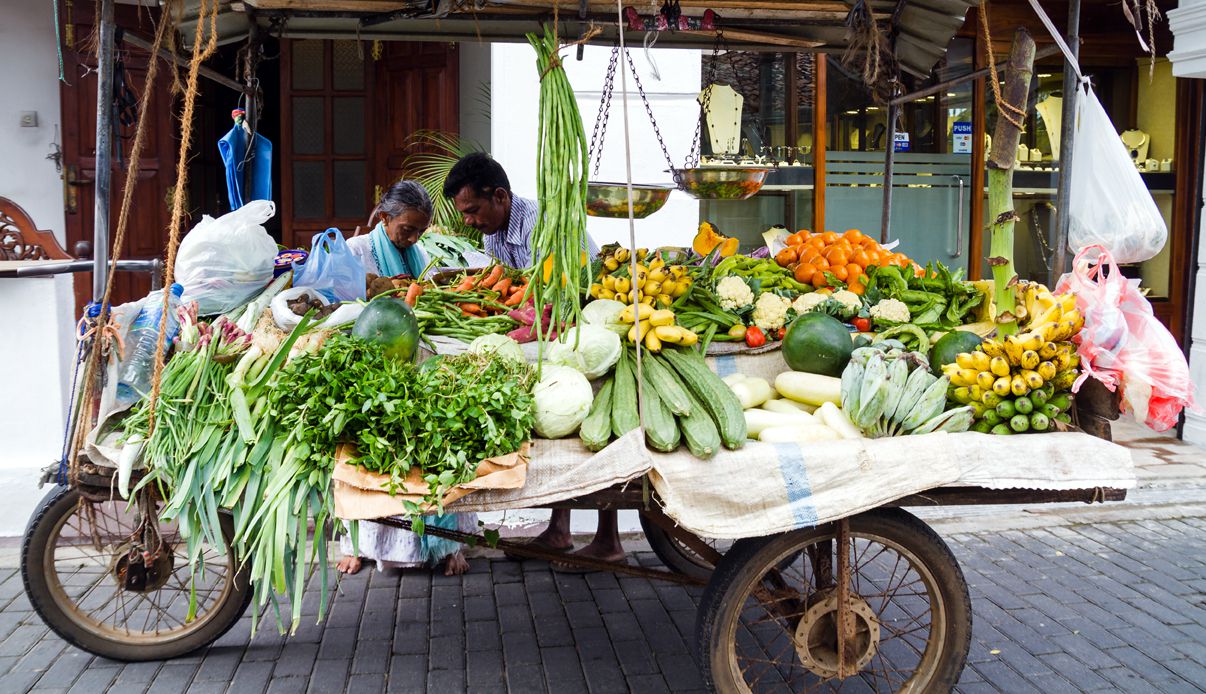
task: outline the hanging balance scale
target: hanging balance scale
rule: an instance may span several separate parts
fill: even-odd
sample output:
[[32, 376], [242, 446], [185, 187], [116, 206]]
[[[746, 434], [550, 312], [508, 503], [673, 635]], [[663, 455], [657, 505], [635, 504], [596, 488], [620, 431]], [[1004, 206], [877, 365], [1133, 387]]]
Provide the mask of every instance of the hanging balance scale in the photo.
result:
[[[631, 218], [642, 219], [660, 210], [665, 204], [674, 185], [619, 183], [589, 181], [586, 203], [587, 215], [608, 218], [629, 218], [629, 192], [631, 187]], [[601, 150], [606, 134], [616, 73], [622, 55], [618, 45], [613, 48], [603, 87], [599, 109], [588, 152], [588, 161], [593, 163], [591, 177], [597, 177], [601, 161]], [[634, 79], [644, 106], [667, 162], [673, 165], [635, 68], [625, 48], [623, 60], [628, 66]]]
[[[684, 168], [671, 170], [679, 189], [698, 199], [744, 200], [752, 197], [761, 190], [772, 168], [763, 166], [749, 166], [740, 164], [741, 126], [745, 98], [729, 85], [718, 83], [716, 79], [717, 65], [723, 35], [718, 31], [712, 57], [708, 84], [698, 97], [701, 113], [693, 143]], [[714, 158], [724, 163], [701, 165], [699, 148], [702, 126], [706, 123], [708, 136]], [[736, 77], [736, 65], [732, 66]]]

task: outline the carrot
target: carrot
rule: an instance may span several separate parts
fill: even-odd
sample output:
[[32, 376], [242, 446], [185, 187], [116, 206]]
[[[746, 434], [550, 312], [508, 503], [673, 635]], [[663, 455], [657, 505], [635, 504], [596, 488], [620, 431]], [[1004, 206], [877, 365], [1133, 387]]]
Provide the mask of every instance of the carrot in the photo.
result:
[[512, 284], [512, 280], [509, 278], [503, 278], [496, 283], [492, 288], [494, 291], [498, 292], [500, 298], [506, 298], [509, 294]]
[[498, 282], [502, 276], [504, 271], [502, 265], [495, 265], [494, 267], [486, 277], [480, 284], [481, 288], [490, 289]]
[[514, 289], [510, 297], [503, 304], [507, 306], [516, 306], [522, 301], [525, 291], [526, 285]]
[[471, 276], [472, 277], [468, 277], [458, 285], [456, 286], [455, 291], [459, 291], [461, 292], [470, 290], [473, 286], [475, 278]]
[[462, 311], [477, 315], [483, 313], [482, 307], [476, 303], [461, 303], [457, 305], [462, 309]]
[[423, 291], [423, 287], [417, 282], [410, 284], [407, 290], [405, 299], [406, 303], [413, 308], [416, 304]]

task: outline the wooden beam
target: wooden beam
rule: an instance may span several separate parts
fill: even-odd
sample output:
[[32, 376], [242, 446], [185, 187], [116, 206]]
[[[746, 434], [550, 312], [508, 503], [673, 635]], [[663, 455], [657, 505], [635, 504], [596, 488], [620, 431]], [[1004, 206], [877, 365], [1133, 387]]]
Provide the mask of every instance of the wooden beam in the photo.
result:
[[[723, 30], [724, 37], [731, 40], [774, 45], [807, 50], [816, 48], [825, 45], [823, 42], [796, 37], [775, 34], [734, 29], [729, 28]], [[715, 35], [714, 31], [690, 30], [681, 30], [677, 33], [692, 35]]]
[[[247, 88], [230, 78], [204, 66], [200, 66], [198, 74], [220, 85], [240, 93], [246, 92]], [[145, 51], [151, 51], [152, 43], [146, 39], [126, 29], [122, 40]], [[162, 59], [169, 61], [180, 67], [187, 68], [189, 64], [189, 60], [164, 48], [160, 48], [159, 55]]]
[[812, 232], [825, 232], [825, 181], [827, 134], [827, 55], [817, 54], [814, 73], [813, 156], [814, 179]]
[[[985, 78], [973, 81], [972, 100], [973, 134], [972, 143], [971, 170], [970, 233], [967, 276], [971, 279], [980, 279], [983, 260], [984, 214], [986, 113], [986, 85]], [[976, 32], [973, 53], [973, 64], [977, 70], [982, 69], [987, 62], [984, 51], [984, 43], [981, 32]], [[978, 22], [978, 17], [971, 16], [968, 22]], [[980, 12], [978, 8], [972, 8], [968, 14]]]

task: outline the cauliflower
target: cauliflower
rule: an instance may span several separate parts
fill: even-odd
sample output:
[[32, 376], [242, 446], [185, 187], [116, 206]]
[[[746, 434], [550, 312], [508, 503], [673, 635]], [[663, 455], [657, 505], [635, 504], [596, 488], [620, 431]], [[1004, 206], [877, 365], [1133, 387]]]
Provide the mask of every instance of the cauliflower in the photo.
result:
[[721, 308], [727, 311], [737, 311], [754, 303], [754, 295], [748, 284], [738, 276], [730, 276], [722, 279], [716, 284], [716, 293], [720, 301]]
[[910, 312], [906, 304], [897, 299], [888, 298], [882, 300], [870, 308], [870, 316], [874, 322], [907, 323], [911, 320]]
[[768, 292], [759, 296], [752, 315], [754, 325], [765, 331], [770, 330], [777, 330], [785, 325], [788, 310], [792, 305], [788, 299]]
[[828, 296], [818, 292], [812, 292], [798, 296], [792, 304], [792, 308], [799, 314], [803, 314], [813, 310], [828, 300]]
[[861, 298], [853, 292], [846, 289], [835, 291], [831, 298], [843, 305], [847, 312], [853, 314], [861, 310], [862, 306]]

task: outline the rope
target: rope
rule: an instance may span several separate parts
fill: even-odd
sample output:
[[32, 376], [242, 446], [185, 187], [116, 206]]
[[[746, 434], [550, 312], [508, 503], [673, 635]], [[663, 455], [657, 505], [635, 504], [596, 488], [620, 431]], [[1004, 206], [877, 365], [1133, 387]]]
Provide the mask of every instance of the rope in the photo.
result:
[[[58, 0], [53, 0], [54, 21], [56, 38], [56, 49], [58, 64], [58, 80], [71, 87], [65, 76], [63, 52], [63, 46], [60, 25], [60, 14]], [[66, 20], [70, 21], [69, 16]]]
[[[190, 62], [182, 112], [180, 143], [177, 160], [176, 182], [172, 202], [172, 212], [165, 266], [163, 301], [160, 316], [151, 391], [148, 408], [148, 439], [153, 431], [155, 410], [160, 390], [164, 359], [171, 294], [170, 287], [174, 279], [174, 266], [179, 245], [181, 227], [185, 213], [184, 204], [188, 180], [188, 155], [191, 148], [195, 104], [198, 91], [199, 71], [202, 63], [212, 55], [216, 48], [217, 33], [216, 22], [219, 0], [201, 0], [194, 37], [192, 58]], [[209, 26], [208, 39], [203, 42], [207, 7], [209, 12]]]
[[991, 83], [995, 101], [1001, 117], [1021, 131], [1025, 131], [1025, 123], [1026, 111], [1005, 101], [1001, 95], [998, 76], [987, 15], [987, 0], [981, 0], [978, 14], [984, 35], [989, 66]]

